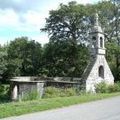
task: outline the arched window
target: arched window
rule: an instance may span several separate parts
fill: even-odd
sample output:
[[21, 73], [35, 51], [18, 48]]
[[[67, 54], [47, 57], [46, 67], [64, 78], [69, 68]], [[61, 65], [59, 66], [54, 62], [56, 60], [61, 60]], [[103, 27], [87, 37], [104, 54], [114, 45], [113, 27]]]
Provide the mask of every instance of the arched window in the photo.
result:
[[103, 37], [100, 37], [100, 47], [103, 48]]
[[99, 77], [104, 78], [104, 67], [102, 66], [100, 66], [98, 71], [99, 75]]
[[96, 37], [94, 35], [92, 38], [92, 44], [95, 48], [96, 44]]

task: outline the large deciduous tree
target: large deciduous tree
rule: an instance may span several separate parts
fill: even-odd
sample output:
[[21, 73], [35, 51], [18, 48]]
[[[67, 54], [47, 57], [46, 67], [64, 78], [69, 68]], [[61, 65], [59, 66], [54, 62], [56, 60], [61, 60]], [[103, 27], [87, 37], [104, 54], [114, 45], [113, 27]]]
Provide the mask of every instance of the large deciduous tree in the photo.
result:
[[22, 37], [20, 38], [16, 38], [13, 42], [12, 40], [8, 48], [8, 63], [9, 61], [8, 69], [10, 73], [10, 74], [15, 76], [17, 75], [21, 75], [25, 76], [29, 75], [31, 76], [39, 74], [39, 69], [41, 66], [42, 49], [40, 44], [39, 43], [34, 41], [35, 40], [31, 40], [29, 41], [27, 37]]
[[114, 27], [113, 28], [114, 32], [113, 33], [113, 39], [115, 39], [115, 42], [117, 46], [117, 49], [115, 53], [116, 63], [116, 79], [119, 80], [120, 80], [120, 1], [118, 0], [112, 0], [114, 5], [114, 18], [112, 23]]
[[[75, 2], [71, 2], [67, 4], [69, 5], [60, 4], [59, 9], [50, 11], [50, 15], [49, 18], [46, 19], [46, 24], [44, 28], [40, 30], [44, 31], [48, 32], [48, 33], [50, 37], [50, 42], [45, 50], [45, 52], [50, 52], [46, 54], [47, 57], [52, 57], [46, 60], [48, 60], [48, 64], [45, 65], [48, 66], [52, 66], [53, 63], [53, 67], [48, 71], [51, 71], [49, 75], [58, 76], [69, 76], [73, 77], [74, 76], [78, 76], [80, 77], [82, 73], [83, 72], [87, 62], [86, 57], [87, 52], [87, 48], [86, 47], [82, 45], [83, 43], [86, 39], [86, 37], [88, 34], [86, 31], [88, 23], [86, 21], [86, 9], [84, 5], [78, 4]], [[79, 43], [81, 43], [82, 44], [80, 46]], [[52, 50], [51, 53], [50, 50], [51, 50]]]
[[56, 41], [61, 40], [69, 40], [67, 39], [71, 40], [76, 43], [78, 41], [84, 42], [82, 41], [85, 39], [83, 39], [86, 35], [86, 25], [87, 23], [85, 21], [86, 10], [84, 5], [78, 4], [75, 2], [72, 2], [68, 3], [68, 5], [60, 4], [59, 9], [55, 10], [52, 10], [48, 13], [50, 14], [49, 18], [46, 19], [46, 24], [44, 28], [40, 30], [45, 31], [47, 31], [50, 37], [50, 41], [53, 40], [51, 41], [58, 40]]
[[[60, 41], [58, 42], [50, 42], [44, 47], [43, 62], [43, 73], [44, 73], [48, 76], [62, 76], [77, 77], [81, 77], [82, 74], [87, 64], [89, 57], [88, 53], [88, 49], [82, 44], [77, 45], [75, 49], [74, 46], [67, 41]], [[73, 57], [74, 54], [74, 59]]]
[[[88, 43], [89, 41], [88, 33], [89, 33], [91, 29], [90, 29], [93, 23], [93, 17], [96, 11], [97, 12], [98, 12], [101, 25], [106, 35], [106, 41], [112, 42], [113, 45], [110, 46], [114, 46], [118, 45], [118, 47], [116, 47], [117, 51], [116, 49], [112, 55], [109, 51], [114, 48], [108, 46], [108, 51], [111, 56], [115, 55], [114, 56], [116, 60], [116, 62], [114, 62], [114, 65], [117, 72], [120, 73], [119, 69], [120, 63], [119, 65], [119, 60], [120, 60], [118, 56], [119, 47], [118, 40], [119, 42], [119, 25], [120, 19], [119, 15], [120, 11], [119, 6], [119, 0], [112, 0], [108, 1], [104, 0], [103, 1], [96, 4], [92, 4], [82, 5], [75, 3], [77, 2], [71, 2], [67, 4], [69, 5], [60, 4], [59, 8], [56, 10], [54, 10], [50, 11], [50, 15], [46, 20], [46, 24], [42, 31], [44, 31], [48, 32], [50, 38], [50, 42], [65, 41], [69, 41], [73, 46], [74, 55], [72, 51], [71, 53], [72, 57], [72, 64], [76, 62], [73, 61], [77, 60], [78, 56], [77, 55], [77, 49], [74, 51], [78, 44], [79, 43]], [[115, 78], [118, 79], [120, 79], [119, 74], [118, 75], [116, 74]], [[108, 62], [111, 64], [111, 61]], [[114, 3], [112, 2], [110, 1], [114, 1]], [[113, 61], [115, 61], [114, 58]]]

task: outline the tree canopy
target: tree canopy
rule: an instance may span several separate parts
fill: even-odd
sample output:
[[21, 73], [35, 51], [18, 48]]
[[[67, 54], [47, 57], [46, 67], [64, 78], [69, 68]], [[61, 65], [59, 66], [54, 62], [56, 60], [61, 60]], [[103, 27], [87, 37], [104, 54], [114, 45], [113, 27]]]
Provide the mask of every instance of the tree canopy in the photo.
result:
[[[75, 47], [79, 44], [88, 44], [90, 40], [89, 37], [89, 33], [91, 30], [93, 23], [93, 18], [95, 13], [97, 12], [99, 15], [99, 19], [102, 27], [105, 33], [106, 40], [108, 47], [108, 52], [113, 59], [111, 60], [114, 61], [114, 72], [115, 71], [117, 71], [116, 78], [116, 79], [120, 79], [120, 55], [119, 51], [120, 42], [119, 44], [120, 38], [120, 16], [120, 2], [117, 0], [108, 0], [110, 1], [105, 1], [99, 2], [96, 4], [88, 4], [86, 5], [78, 4], [75, 2], [71, 2], [66, 5], [62, 4], [60, 4], [59, 8], [55, 10], [53, 10], [49, 12], [49, 16], [46, 20], [46, 24], [42, 31], [48, 32], [48, 33], [50, 37], [50, 42], [66, 41], [70, 41], [68, 42], [73, 45], [73, 48], [77, 48]], [[78, 59], [77, 49], [76, 51], [72, 52], [71, 53], [73, 59], [72, 60], [72, 65], [77, 59], [73, 56], [77, 56]], [[115, 45], [117, 50], [114, 50], [114, 53], [112, 54], [109, 52], [112, 48], [113, 50]], [[110, 46], [112, 47], [109, 47], [110, 44], [115, 44]], [[111, 61], [109, 61], [109, 64], [111, 64]], [[115, 58], [112, 57], [113, 55]], [[107, 59], [109, 60], [108, 56]], [[113, 65], [109, 65], [112, 66], [113, 66]]]
[[106, 57], [108, 61], [113, 73], [116, 80], [120, 80], [120, 0], [112, 0], [106, 1], [102, 1], [95, 4], [89, 4], [83, 5], [73, 1], [66, 4], [60, 4], [58, 9], [49, 11], [49, 16], [46, 20], [46, 25], [40, 30], [43, 32], [47, 32], [49, 35], [49, 42], [42, 47], [40, 43], [39, 43], [34, 40], [29, 40], [28, 37], [24, 37], [16, 38], [7, 45], [9, 46], [4, 46], [0, 48], [0, 74], [1, 78], [8, 78], [14, 76], [64, 76], [77, 77], [81, 77], [82, 74], [89, 61], [89, 57], [88, 46], [90, 40], [89, 37], [89, 33], [93, 25], [93, 19], [96, 12], [99, 14], [99, 20], [102, 27], [105, 33], [106, 40], [106, 44], [107, 52]]
[[41, 65], [42, 53], [42, 49], [41, 44], [38, 44], [40, 43], [34, 41], [34, 40], [29, 41], [27, 37], [23, 37], [19, 38], [16, 38], [13, 42], [12, 40], [8, 48], [8, 55], [9, 69], [10, 69], [9, 71], [13, 73], [13, 75], [17, 76], [16, 75], [20, 76], [18, 75], [27, 76], [31, 75], [33, 76], [38, 74], [39, 69]]

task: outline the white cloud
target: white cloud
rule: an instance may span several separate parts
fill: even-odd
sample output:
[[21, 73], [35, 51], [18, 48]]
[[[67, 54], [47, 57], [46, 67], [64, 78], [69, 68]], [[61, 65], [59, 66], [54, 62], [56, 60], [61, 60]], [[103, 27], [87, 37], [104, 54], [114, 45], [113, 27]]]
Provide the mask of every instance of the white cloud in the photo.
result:
[[4, 10], [0, 10], [0, 26], [12, 26], [12, 27], [18, 24], [20, 24], [19, 21], [19, 16], [11, 9], [8, 9]]
[[[91, 3], [92, 0], [75, 0], [79, 3], [84, 4]], [[73, 0], [59, 0], [59, 3], [67, 3]]]
[[40, 34], [42, 35], [33, 36], [29, 37], [33, 40], [35, 40], [39, 42], [40, 44], [41, 42], [43, 46], [45, 43], [48, 43], [49, 39], [47, 35], [48, 34]]
[[8, 38], [4, 37], [0, 37], [0, 45], [2, 45], [2, 46], [7, 44], [8, 41], [6, 39]]
[[36, 11], [29, 11], [22, 16], [24, 19], [25, 20], [25, 24], [36, 27], [37, 29], [39, 27], [40, 28], [41, 26], [42, 28], [45, 23], [45, 17], [49, 16], [48, 15], [48, 13], [45, 13], [44, 11], [44, 13]]

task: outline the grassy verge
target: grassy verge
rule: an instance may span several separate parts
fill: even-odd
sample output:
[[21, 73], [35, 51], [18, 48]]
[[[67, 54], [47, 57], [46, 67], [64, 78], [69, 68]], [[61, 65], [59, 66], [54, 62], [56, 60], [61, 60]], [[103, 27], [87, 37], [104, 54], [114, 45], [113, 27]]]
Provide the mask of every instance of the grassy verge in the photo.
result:
[[86, 102], [98, 100], [111, 97], [113, 96], [117, 96], [120, 95], [120, 93], [113, 93], [109, 94], [105, 93], [107, 94], [102, 94], [90, 95], [90, 94], [78, 96], [66, 97], [53, 98], [37, 100], [32, 101], [20, 102], [15, 102], [0, 104], [0, 118], [8, 117], [11, 116], [15, 116], [24, 114], [34, 112], [41, 111], [45, 110], [58, 108], [71, 105], [76, 104], [84, 103]]

